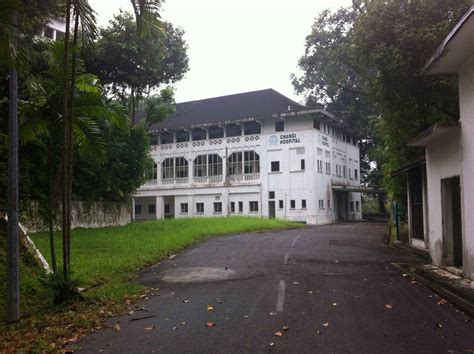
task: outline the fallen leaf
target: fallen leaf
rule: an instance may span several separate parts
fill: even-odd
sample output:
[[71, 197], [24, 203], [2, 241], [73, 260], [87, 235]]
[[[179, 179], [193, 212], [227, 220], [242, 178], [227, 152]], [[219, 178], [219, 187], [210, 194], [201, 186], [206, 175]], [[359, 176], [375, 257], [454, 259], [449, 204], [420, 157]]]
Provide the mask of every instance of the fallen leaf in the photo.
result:
[[403, 277], [407, 277], [409, 275], [405, 273], [402, 274]]
[[437, 323], [437, 325], [435, 325], [439, 328], [442, 328], [443, 327], [441, 323]]
[[250, 316], [248, 315], [244, 315], [244, 318], [248, 318]]
[[171, 254], [173, 255], [169, 256], [169, 259], [171, 259], [175, 257], [177, 255], [175, 254]]
[[150, 331], [155, 329], [155, 326], [153, 325], [148, 325], [144, 327], [145, 332], [146, 331]]
[[173, 330], [177, 330], [178, 328], [179, 327], [175, 326], [174, 325]]
[[442, 298], [437, 302], [437, 305], [443, 306], [448, 303], [448, 301]]
[[286, 325], [282, 327], [283, 331], [288, 331], [289, 327], [289, 326]]
[[312, 291], [308, 291], [308, 294], [312, 294], [313, 292]]
[[332, 303], [332, 306], [337, 306], [337, 303]]
[[187, 303], [191, 300], [188, 299], [186, 299], [181, 302], [186, 303]]
[[207, 322], [206, 325], [208, 327], [212, 327], [216, 326], [216, 324], [212, 322]]
[[207, 309], [208, 311], [212, 311], [214, 309], [212, 305], [208, 304], [210, 305], [207, 305]]
[[317, 329], [316, 334], [320, 335], [322, 333], [318, 330]]
[[328, 322], [321, 324], [325, 327], [328, 327], [329, 325], [329, 323]]
[[128, 310], [128, 315], [133, 315], [135, 311], [134, 310], [130, 310], [129, 312]]
[[186, 323], [187, 322], [183, 321], [182, 320], [181, 325], [186, 325]]
[[222, 304], [222, 300], [217, 300], [217, 303]]
[[300, 283], [296, 281], [291, 282], [295, 285], [298, 285]]
[[278, 337], [282, 337], [283, 336], [283, 332], [279, 331], [276, 332], [275, 331], [273, 335]]
[[120, 323], [117, 322], [114, 326], [113, 329], [116, 331], [121, 331], [121, 328]]
[[363, 281], [367, 282], [367, 278], [364, 278]]
[[269, 314], [272, 316], [276, 315], [276, 312], [270, 312]]
[[274, 342], [270, 342], [272, 343], [269, 343], [269, 346], [274, 346]]
[[387, 309], [392, 309], [393, 306], [390, 304], [385, 304], [384, 308], [385, 307]]

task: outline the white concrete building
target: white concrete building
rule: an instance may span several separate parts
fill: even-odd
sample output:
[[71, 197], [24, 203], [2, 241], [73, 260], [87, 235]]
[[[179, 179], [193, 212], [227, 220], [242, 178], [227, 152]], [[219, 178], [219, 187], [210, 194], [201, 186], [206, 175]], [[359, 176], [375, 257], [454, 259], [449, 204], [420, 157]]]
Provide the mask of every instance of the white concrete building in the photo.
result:
[[63, 20], [59, 19], [55, 19], [53, 18], [48, 21], [48, 23], [45, 28], [43, 34], [43, 36], [53, 40], [60, 40], [64, 39], [66, 28], [66, 24]]
[[149, 181], [139, 189], [134, 198], [134, 219], [160, 219], [170, 217], [251, 215], [300, 221], [312, 224], [328, 223], [339, 219], [350, 220], [361, 220], [361, 194], [349, 189], [359, 187], [360, 168], [358, 143], [345, 131], [339, 129], [337, 120], [329, 113], [320, 109], [308, 109], [273, 90], [270, 89], [176, 104], [176, 113], [164, 122], [150, 128], [153, 146], [151, 154], [155, 162]]
[[[442, 43], [423, 70], [425, 75], [449, 74], [457, 74], [459, 82], [459, 94], [460, 116], [459, 122], [455, 122], [435, 125], [411, 141], [410, 145], [425, 148], [426, 169], [423, 168], [420, 176], [423, 199], [423, 209], [422, 216], [424, 245], [428, 248], [433, 262], [436, 266], [458, 268], [467, 278], [474, 279], [474, 209], [472, 205], [474, 198], [474, 33], [474, 6], [465, 15]], [[409, 199], [413, 194], [413, 185], [409, 190]], [[409, 201], [409, 214], [414, 212]], [[420, 223], [410, 217], [411, 223]]]

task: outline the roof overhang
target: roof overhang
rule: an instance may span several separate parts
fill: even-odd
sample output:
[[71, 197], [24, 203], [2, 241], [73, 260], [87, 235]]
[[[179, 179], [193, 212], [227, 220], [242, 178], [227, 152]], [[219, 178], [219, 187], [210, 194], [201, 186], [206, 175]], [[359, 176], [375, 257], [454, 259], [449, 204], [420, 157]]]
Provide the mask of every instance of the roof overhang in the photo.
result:
[[448, 74], [457, 73], [462, 65], [468, 58], [474, 54], [474, 6], [472, 6], [461, 19], [445, 39], [429, 60], [420, 73], [423, 75]]
[[451, 134], [459, 131], [460, 127], [460, 122], [453, 122], [449, 123], [438, 123], [434, 125], [428, 129], [424, 131], [414, 138], [408, 142], [408, 146], [421, 147], [425, 147], [441, 139], [446, 137]]
[[426, 159], [424, 154], [423, 154], [416, 159], [405, 164], [395, 171], [391, 173], [391, 176], [394, 177], [405, 174], [414, 169], [418, 167], [426, 164]]
[[382, 193], [382, 194], [386, 193], [385, 189], [379, 188], [375, 188], [363, 186], [352, 186], [336, 184], [333, 184], [331, 187], [334, 192], [350, 192], [371, 193]]

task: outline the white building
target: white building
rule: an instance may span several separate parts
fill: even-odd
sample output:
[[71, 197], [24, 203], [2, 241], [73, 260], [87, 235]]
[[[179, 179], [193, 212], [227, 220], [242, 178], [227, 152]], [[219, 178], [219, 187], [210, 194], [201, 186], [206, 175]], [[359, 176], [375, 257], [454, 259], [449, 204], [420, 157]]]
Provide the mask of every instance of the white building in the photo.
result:
[[356, 141], [346, 132], [338, 128], [337, 120], [329, 113], [321, 109], [308, 109], [273, 90], [269, 89], [176, 104], [176, 113], [164, 122], [151, 128], [153, 146], [151, 154], [155, 162], [149, 181], [139, 189], [134, 198], [134, 219], [159, 219], [171, 217], [249, 215], [281, 218], [315, 224], [328, 223], [339, 219], [350, 220], [361, 220], [361, 194], [350, 189], [359, 187], [359, 149]]
[[44, 37], [54, 40], [60, 40], [64, 39], [66, 28], [66, 24], [63, 20], [59, 19], [55, 19], [53, 18], [48, 21], [48, 23], [45, 28], [43, 34]]
[[[425, 148], [425, 162], [421, 159], [408, 169], [409, 175], [409, 189], [408, 198], [411, 237], [421, 236], [425, 247], [428, 248], [433, 262], [438, 267], [448, 267], [455, 271], [461, 272], [470, 279], [474, 279], [474, 209], [472, 205], [474, 198], [474, 28], [474, 6], [465, 15], [442, 43], [423, 70], [425, 75], [449, 74], [458, 74], [460, 117], [459, 122], [436, 124], [411, 141], [410, 145]], [[422, 205], [422, 213], [415, 212], [409, 200], [416, 194]], [[414, 225], [423, 225], [421, 235], [413, 235]], [[421, 172], [412, 173], [415, 167]]]

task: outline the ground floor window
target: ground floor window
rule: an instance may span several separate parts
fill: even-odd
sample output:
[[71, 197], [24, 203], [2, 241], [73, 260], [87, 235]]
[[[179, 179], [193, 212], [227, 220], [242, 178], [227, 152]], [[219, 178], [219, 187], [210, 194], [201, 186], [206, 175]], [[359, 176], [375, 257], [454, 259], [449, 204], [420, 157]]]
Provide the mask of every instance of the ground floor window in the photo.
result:
[[170, 206], [169, 204], [165, 204], [164, 207], [164, 213], [166, 214], [170, 214]]
[[320, 199], [322, 200], [319, 200], [319, 209], [324, 209], [324, 199]]
[[283, 209], [284, 205], [284, 204], [283, 200], [279, 200], [279, 209]]
[[352, 201], [350, 201], [350, 211], [353, 212], [354, 212], [354, 202]]
[[360, 202], [358, 201], [356, 201], [356, 212], [360, 212]]
[[135, 214], [141, 214], [141, 205], [135, 205]]
[[275, 192], [273, 191], [269, 191], [269, 199], [275, 199]]
[[290, 209], [295, 209], [296, 207], [296, 201], [294, 200], [290, 200]]
[[235, 213], [235, 202], [231, 202], [230, 205], [230, 211], [231, 213]]
[[196, 213], [204, 213], [204, 203], [196, 203]]
[[155, 214], [156, 212], [156, 205], [154, 204], [150, 205], [148, 205], [148, 213], [151, 214]]
[[306, 209], [306, 200], [302, 200], [301, 203], [301, 205], [302, 209]]
[[250, 201], [249, 204], [249, 211], [252, 212], [258, 212], [258, 202], [256, 201]]
[[271, 164], [271, 172], [279, 172], [280, 170], [280, 162], [278, 161], [272, 161]]
[[180, 205], [181, 209], [181, 213], [188, 213], [188, 203], [181, 203]]
[[222, 203], [220, 202], [214, 202], [214, 213], [222, 213]]
[[239, 212], [243, 212], [243, 202], [241, 201], [238, 202]]

